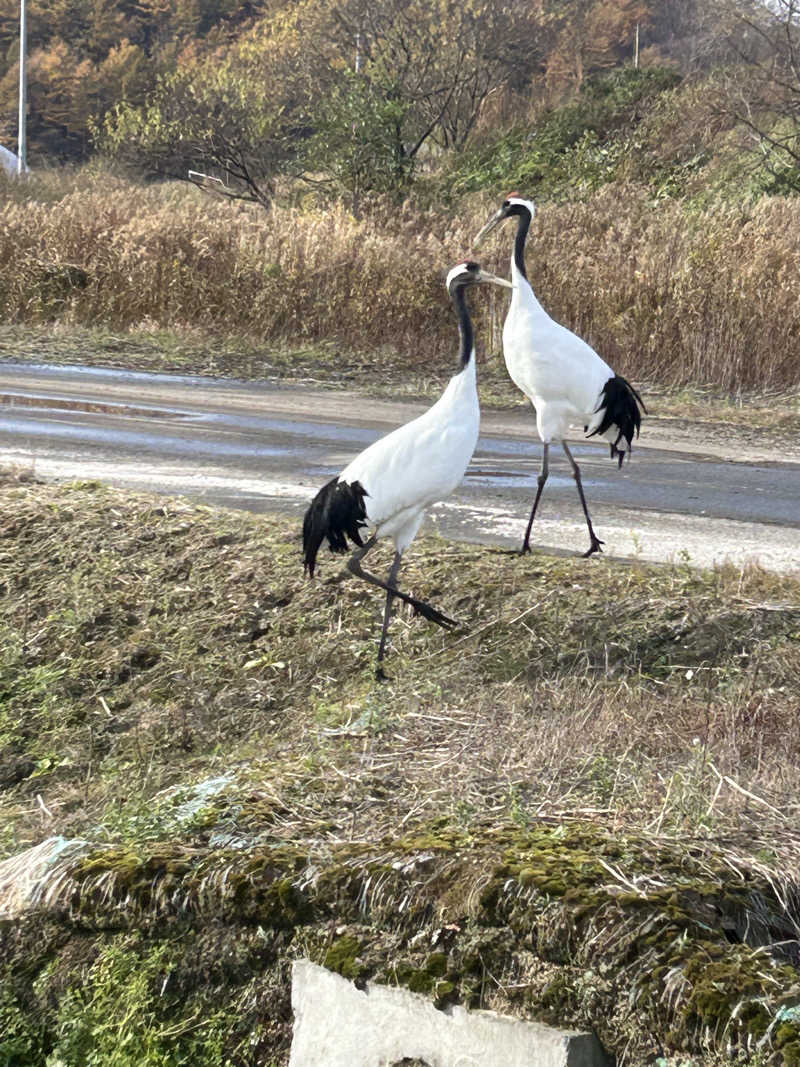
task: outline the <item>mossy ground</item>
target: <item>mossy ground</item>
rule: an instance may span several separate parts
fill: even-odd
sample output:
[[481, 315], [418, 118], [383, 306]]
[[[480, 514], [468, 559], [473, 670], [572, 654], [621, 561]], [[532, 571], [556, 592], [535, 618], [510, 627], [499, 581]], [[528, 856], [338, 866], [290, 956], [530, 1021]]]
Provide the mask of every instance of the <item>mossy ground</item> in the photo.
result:
[[431, 995], [599, 1029], [606, 1044], [632, 1064], [664, 1052], [696, 1057], [798, 1056], [797, 922], [800, 611], [799, 582], [753, 569], [627, 566], [605, 560], [528, 558], [422, 538], [408, 555], [405, 583], [466, 624], [452, 635], [401, 613], [393, 623], [388, 684], [372, 679], [381, 603], [330, 558], [315, 583], [303, 580], [296, 525], [85, 485], [55, 487], [9, 480], [0, 490], [0, 804], [3, 854], [11, 855], [57, 832], [95, 843], [70, 863], [45, 912], [3, 926], [0, 1064], [284, 1063], [290, 1032], [288, 977], [291, 957], [305, 954], [353, 978], [398, 982]]

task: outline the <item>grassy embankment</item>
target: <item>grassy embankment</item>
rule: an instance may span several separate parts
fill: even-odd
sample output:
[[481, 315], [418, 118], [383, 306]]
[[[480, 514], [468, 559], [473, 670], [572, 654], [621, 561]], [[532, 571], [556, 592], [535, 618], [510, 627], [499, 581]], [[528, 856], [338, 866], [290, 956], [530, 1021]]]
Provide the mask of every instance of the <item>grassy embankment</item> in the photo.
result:
[[294, 525], [83, 485], [62, 488], [10, 482], [2, 490], [0, 638], [3, 852], [9, 856], [56, 833], [88, 841], [51, 870], [44, 909], [24, 922], [3, 923], [0, 1062], [94, 1064], [284, 1063], [289, 1037], [288, 966], [293, 955], [305, 954], [349, 976], [401, 983], [431, 996], [597, 1028], [606, 1045], [635, 1065], [654, 1053], [693, 1055], [696, 1062], [800, 1063], [796, 942], [799, 904], [800, 588], [796, 579], [729, 567], [713, 571], [537, 558], [422, 540], [409, 557], [407, 582], [465, 623], [463, 632], [444, 635], [418, 619], [396, 619], [389, 665], [394, 681], [380, 686], [371, 678], [380, 602], [331, 560], [314, 583], [303, 581]]

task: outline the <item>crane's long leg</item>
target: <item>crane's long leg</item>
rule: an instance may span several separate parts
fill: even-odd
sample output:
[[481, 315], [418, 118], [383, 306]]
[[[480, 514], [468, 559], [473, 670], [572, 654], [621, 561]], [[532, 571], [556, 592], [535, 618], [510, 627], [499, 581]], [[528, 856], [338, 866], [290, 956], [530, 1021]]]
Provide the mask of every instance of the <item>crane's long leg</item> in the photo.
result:
[[387, 580], [389, 588], [387, 592], [383, 623], [378, 652], [376, 670], [376, 677], [380, 680], [384, 680], [385, 676], [382, 667], [388, 630], [391, 614], [397, 577], [401, 566], [402, 556], [400, 552], [396, 552]]
[[446, 616], [425, 602], [421, 601], [389, 584], [362, 568], [361, 561], [376, 543], [376, 539], [374, 535], [361, 547], [354, 552], [347, 563], [347, 568], [356, 576], [391, 593], [392, 597], [396, 597], [411, 605], [415, 612], [429, 620], [445, 628], [457, 627], [458, 623], [454, 620]]
[[601, 552], [604, 542], [598, 539], [594, 531], [588, 509], [583, 490], [579, 468], [571, 453], [566, 441], [562, 441], [562, 446], [571, 466], [574, 479], [576, 483], [580, 499], [587, 525], [590, 537], [590, 547], [582, 556], [587, 557], [596, 552]]
[[543, 454], [540, 472], [537, 481], [537, 491], [524, 538], [520, 553], [522, 555], [530, 552], [530, 537], [533, 523], [541, 495], [549, 473], [549, 444], [544, 442], [543, 449]]

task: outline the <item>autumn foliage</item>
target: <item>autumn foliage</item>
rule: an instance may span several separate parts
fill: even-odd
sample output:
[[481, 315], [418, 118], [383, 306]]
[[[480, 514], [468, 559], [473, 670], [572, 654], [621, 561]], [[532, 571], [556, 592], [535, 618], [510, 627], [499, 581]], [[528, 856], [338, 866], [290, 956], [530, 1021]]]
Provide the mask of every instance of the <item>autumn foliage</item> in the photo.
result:
[[[642, 382], [713, 384], [721, 388], [796, 388], [800, 379], [800, 315], [795, 288], [800, 266], [800, 122], [791, 92], [799, 45], [793, 21], [781, 23], [783, 0], [765, 8], [747, 0], [655, 4], [648, 0], [545, 0], [499, 4], [485, 0], [269, 0], [262, 5], [156, 0], [121, 6], [98, 0], [31, 0], [31, 141], [35, 175], [23, 186], [5, 183], [0, 214], [0, 313], [7, 322], [136, 328], [195, 329], [245, 337], [265, 345], [325, 342], [395, 364], [443, 366], [453, 350], [453, 323], [441, 282], [504, 191], [516, 186], [540, 204], [528, 249], [532, 280], [548, 311], [589, 340], [619, 371]], [[11, 116], [16, 85], [15, 0], [0, 0], [2, 115]], [[95, 143], [139, 181], [91, 162], [84, 174], [48, 173], [35, 159], [84, 155]], [[217, 176], [213, 198], [163, 178], [185, 179], [190, 167]], [[493, 293], [480, 324], [485, 348], [496, 351], [499, 298]], [[737, 51], [736, 26], [763, 29], [749, 55]], [[509, 247], [500, 242], [484, 251], [487, 266], [501, 267]], [[634, 40], [639, 40], [641, 68], [630, 65]], [[785, 94], [768, 93], [775, 76], [783, 80]]]
[[[538, 3], [499, 3], [493, 0], [324, 0], [290, 3], [286, 0], [139, 0], [29, 0], [30, 151], [33, 160], [84, 158], [92, 147], [91, 133], [113, 107], [147, 108], [174, 79], [206, 81], [209, 77], [244, 81], [255, 93], [262, 59], [274, 104], [291, 120], [292, 133], [299, 143], [314, 129], [315, 110], [344, 70], [358, 66], [361, 75], [404, 104], [402, 142], [412, 156], [431, 135], [444, 147], [460, 147], [469, 138], [487, 100], [507, 88], [537, 94], [579, 86], [587, 76], [631, 59], [635, 25], [648, 26], [651, 61], [656, 61], [677, 31], [683, 32], [695, 16], [674, 15], [668, 25], [653, 0], [542, 0]], [[15, 147], [18, 64], [18, 0], [0, 0], [0, 142]]]

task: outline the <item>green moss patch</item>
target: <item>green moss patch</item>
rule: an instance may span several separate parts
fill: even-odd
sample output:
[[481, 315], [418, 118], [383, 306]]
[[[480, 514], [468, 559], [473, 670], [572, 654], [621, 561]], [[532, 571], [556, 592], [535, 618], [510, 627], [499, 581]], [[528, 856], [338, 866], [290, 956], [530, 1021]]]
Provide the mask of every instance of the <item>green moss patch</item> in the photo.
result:
[[[442, 1004], [454, 1001], [596, 1030], [609, 1049], [645, 1057], [660, 1044], [691, 1054], [753, 1053], [759, 1048], [784, 1051], [787, 1058], [800, 1036], [800, 973], [775, 943], [787, 945], [800, 912], [786, 910], [786, 888], [710, 845], [689, 848], [637, 835], [612, 835], [591, 825], [541, 826], [523, 832], [509, 824], [485, 826], [482, 833], [435, 828], [417, 827], [412, 835], [366, 846], [341, 845], [308, 853], [286, 847], [239, 852], [153, 847], [134, 852], [106, 848], [67, 863], [48, 902], [63, 923], [34, 917], [3, 929], [8, 994], [3, 1008], [16, 1045], [39, 1040], [41, 1048], [104, 1048], [105, 1020], [147, 1007], [159, 986], [171, 986], [169, 999], [131, 1039], [141, 1062], [159, 1062], [160, 1050], [183, 1049], [176, 1056], [195, 1054], [195, 1041], [218, 1040], [221, 1055], [242, 1037], [240, 1006], [248, 996], [247, 1029], [273, 1035], [268, 1054], [280, 1058], [288, 1050], [288, 963], [296, 955], [307, 956], [349, 978], [403, 985]], [[281, 984], [279, 1006], [266, 1007], [264, 990]], [[33, 1035], [29, 1022], [34, 999], [44, 1005]], [[33, 951], [29, 933], [38, 926], [46, 932]], [[188, 1025], [202, 1003], [202, 1027]], [[65, 943], [84, 945], [77, 953], [64, 954]]]

